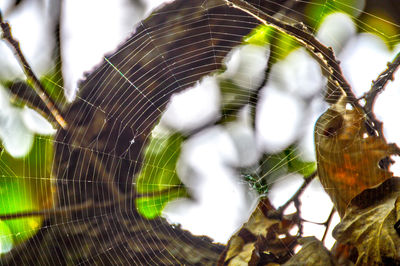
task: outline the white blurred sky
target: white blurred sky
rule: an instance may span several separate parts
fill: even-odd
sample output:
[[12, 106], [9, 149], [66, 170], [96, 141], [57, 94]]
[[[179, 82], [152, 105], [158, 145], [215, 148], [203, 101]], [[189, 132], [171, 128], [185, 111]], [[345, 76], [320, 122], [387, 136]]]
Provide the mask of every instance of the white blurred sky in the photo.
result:
[[[253, 149], [256, 156], [260, 151], [260, 146], [263, 151], [279, 151], [296, 138], [303, 134], [300, 144], [303, 159], [314, 159], [313, 129], [316, 119], [327, 107], [319, 96], [306, 107], [301, 99], [319, 91], [324, 80], [321, 76], [319, 67], [304, 50], [300, 49], [294, 52], [283, 61], [276, 64], [271, 71], [271, 78], [261, 95], [257, 124], [258, 130], [255, 140], [245, 116], [227, 130], [221, 127], [210, 129], [202, 135], [195, 136], [185, 144], [179, 170], [185, 182], [196, 191], [199, 204], [182, 199], [168, 205], [164, 214], [172, 222], [177, 223], [197, 234], [205, 234], [222, 243], [227, 241], [229, 237], [248, 217], [256, 203], [257, 197], [236, 175], [227, 165], [238, 164], [251, 155], [245, 153], [244, 147]], [[64, 0], [62, 37], [63, 41], [63, 59], [66, 91], [71, 95], [76, 89], [77, 81], [82, 78], [85, 71], [89, 71], [103, 59], [103, 55], [111, 51], [133, 31], [135, 24], [143, 18], [143, 11], [125, 7], [129, 0], [116, 0], [112, 2], [104, 0], [90, 0], [82, 1]], [[320, 40], [333, 47], [338, 54], [344, 73], [358, 96], [370, 88], [371, 83], [385, 67], [387, 62], [393, 58], [395, 53], [389, 51], [381, 39], [370, 34], [355, 35], [355, 29], [351, 19], [341, 13], [328, 18], [317, 35]], [[22, 49], [38, 74], [45, 72], [52, 54], [41, 45], [41, 40], [46, 39], [52, 25], [46, 22], [46, 17], [51, 10], [46, 9], [50, 0], [45, 1], [45, 8], [39, 6], [39, 0], [33, 0], [21, 6], [19, 10], [6, 18], [12, 25], [14, 34], [21, 42]], [[209, 105], [210, 101], [218, 102], [220, 97], [215, 83], [211, 78], [201, 81], [195, 88], [175, 96], [163, 119], [165, 123], [184, 130], [192, 121], [206, 120], [218, 113], [218, 108], [210, 108], [206, 113], [201, 107]], [[400, 71], [393, 82], [389, 83], [385, 91], [378, 99], [375, 112], [384, 123], [385, 134], [388, 141], [400, 144], [400, 133], [397, 115], [400, 111], [400, 89]], [[303, 198], [303, 214], [305, 219], [314, 221], [323, 222], [329, 214], [331, 206], [330, 200], [316, 180], [307, 190]], [[279, 179], [270, 195], [275, 205], [282, 204], [301, 183], [301, 177], [293, 175]], [[0, 41], [0, 77], [22, 77], [22, 73], [7, 47]], [[250, 67], [233, 70], [233, 75], [244, 82], [257, 83], [255, 79], [247, 80], [248, 76], [263, 68], [262, 61], [256, 70]], [[304, 233], [321, 237], [324, 227], [306, 224]], [[163, 1], [149, 0], [145, 14], [149, 14], [150, 10]], [[10, 1], [0, 0], [0, 9], [5, 10]], [[396, 175], [400, 175], [400, 162], [392, 167]], [[235, 141], [240, 137], [247, 145], [238, 145]], [[241, 60], [247, 56], [238, 54], [232, 53]], [[172, 122], [170, 117], [175, 117], [177, 122]], [[334, 241], [329, 237], [328, 246]], [[39, 23], [43, 18], [46, 23]], [[190, 106], [190, 111], [184, 111]]]

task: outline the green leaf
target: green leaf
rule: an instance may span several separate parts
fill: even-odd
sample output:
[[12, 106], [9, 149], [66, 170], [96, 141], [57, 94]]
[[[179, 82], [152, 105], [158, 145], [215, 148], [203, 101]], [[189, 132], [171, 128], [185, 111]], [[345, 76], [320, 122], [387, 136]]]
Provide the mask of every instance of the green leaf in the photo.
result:
[[291, 146], [284, 151], [287, 162], [289, 172], [295, 172], [300, 174], [306, 177], [312, 174], [316, 169], [316, 162], [310, 161], [302, 161], [301, 156], [298, 152], [298, 148], [294, 146]]
[[187, 196], [187, 192], [179, 178], [176, 172], [176, 166], [180, 155], [182, 143], [184, 138], [181, 134], [177, 133], [172, 135], [163, 137], [152, 137], [149, 144], [144, 153], [144, 165], [138, 176], [136, 187], [137, 192], [139, 196], [136, 200], [136, 205], [140, 214], [149, 219], [155, 218], [160, 215], [166, 203], [178, 197], [182, 197]]
[[[51, 174], [51, 161], [53, 157], [52, 143], [51, 138], [40, 136], [36, 136], [33, 146], [28, 155], [23, 158], [16, 159], [4, 151], [0, 157], [0, 214], [10, 214], [20, 212], [38, 210], [52, 207], [53, 203], [53, 195], [54, 189]], [[43, 219], [42, 217], [29, 217], [27, 218], [12, 219], [1, 221], [8, 226], [13, 238], [15, 244], [21, 243], [34, 235], [41, 226]], [[5, 235], [0, 234], [0, 238]]]

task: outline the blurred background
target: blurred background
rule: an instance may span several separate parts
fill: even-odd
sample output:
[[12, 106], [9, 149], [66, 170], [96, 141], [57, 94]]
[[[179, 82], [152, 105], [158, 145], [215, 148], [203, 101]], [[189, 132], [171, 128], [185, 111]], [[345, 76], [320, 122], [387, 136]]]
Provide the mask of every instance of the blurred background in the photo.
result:
[[[267, 194], [276, 207], [286, 202], [302, 183], [302, 177], [315, 171], [315, 157], [313, 135], [315, 121], [329, 106], [322, 100], [326, 81], [317, 62], [291, 38], [277, 32], [268, 27], [259, 27], [224, 59], [225, 69], [203, 78], [193, 87], [174, 96], [153, 133], [153, 138], [166, 141], [176, 132], [191, 136], [179, 143], [180, 155], [172, 166], [191, 195], [192, 199], [180, 198], [169, 200], [162, 209], [162, 215], [172, 223], [177, 224], [197, 235], [208, 235], [217, 242], [226, 243], [231, 235], [247, 220], [261, 195]], [[104, 60], [104, 55], [112, 52], [134, 32], [135, 26], [158, 6], [169, 1], [153, 0], [88, 0], [82, 1], [20, 0], [0, 0], [0, 8], [5, 19], [10, 22], [14, 37], [20, 41], [21, 48], [37, 75], [50, 87], [55, 84], [53, 91], [57, 99], [64, 104], [73, 101], [78, 90], [78, 82]], [[310, 0], [299, 8], [280, 14], [280, 18], [288, 22], [304, 21], [323, 44], [332, 47], [341, 62], [342, 70], [358, 96], [369, 90], [372, 82], [400, 50], [399, 41], [399, 8], [393, 0], [384, 2], [362, 0], [318, 1]], [[12, 97], [9, 91], [10, 83], [26, 79], [13, 54], [4, 42], [0, 42], [0, 139], [4, 150], [1, 159], [0, 205], [14, 206], [0, 212], [6, 213], [50, 206], [49, 199], [43, 205], [43, 195], [27, 195], [26, 183], [35, 179], [35, 186], [40, 186], [45, 195], [53, 194], [50, 183], [54, 180], [50, 171], [27, 177], [25, 169], [18, 173], [13, 168], [36, 167], [41, 163], [44, 169], [51, 168], [51, 162], [47, 162], [55, 130], [41, 115]], [[398, 116], [400, 112], [400, 72], [378, 98], [375, 108], [376, 115], [384, 124], [384, 132], [388, 142], [400, 143]], [[314, 180], [302, 196], [302, 219], [323, 224], [331, 212], [332, 204], [317, 180]], [[0, 221], [0, 252], [7, 252], [16, 243], [30, 237], [40, 225], [41, 220], [30, 220], [17, 226]], [[326, 227], [306, 222], [303, 234], [321, 237]], [[400, 174], [400, 163], [395, 163], [391, 169], [396, 176]], [[223, 120], [225, 111], [234, 109], [239, 111]], [[15, 232], [23, 231], [27, 235], [16, 241]], [[329, 233], [325, 243], [329, 248], [334, 242]], [[339, 219], [335, 215], [331, 230]], [[256, 101], [248, 96], [256, 92]]]

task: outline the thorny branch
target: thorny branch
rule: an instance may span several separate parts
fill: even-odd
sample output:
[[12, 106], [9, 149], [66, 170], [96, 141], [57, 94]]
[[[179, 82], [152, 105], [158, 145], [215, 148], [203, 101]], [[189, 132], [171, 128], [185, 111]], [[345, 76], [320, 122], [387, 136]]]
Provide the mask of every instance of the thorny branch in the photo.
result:
[[62, 116], [61, 113], [56, 105], [52, 100], [36, 76], [31, 67], [27, 61], [20, 48], [19, 42], [15, 39], [13, 37], [11, 32], [11, 28], [8, 22], [3, 21], [2, 13], [0, 11], [0, 26], [2, 30], [2, 38], [6, 41], [14, 52], [24, 72], [28, 79], [31, 83], [36, 92], [44, 103], [60, 126], [65, 129], [68, 125]]
[[364, 109], [371, 119], [374, 127], [377, 131], [380, 136], [382, 136], [382, 122], [378, 121], [375, 116], [373, 112], [373, 108], [376, 98], [385, 88], [388, 82], [393, 80], [394, 78], [393, 76], [400, 64], [400, 51], [392, 61], [387, 64], [387, 69], [383, 71], [373, 83], [371, 89], [359, 99], [365, 99]]
[[328, 77], [328, 81], [338, 89], [344, 93], [349, 103], [353, 104], [355, 106], [360, 107], [360, 106], [349, 84], [343, 75], [338, 61], [335, 56], [332, 49], [327, 47], [321, 43], [312, 35], [304, 24], [300, 23], [291, 25], [284, 22], [258, 9], [249, 3], [243, 0], [224, 0], [228, 5], [234, 8], [241, 10], [257, 19], [265, 25], [274, 27], [278, 30], [295, 38], [307, 48], [323, 66], [324, 69], [329, 73]]

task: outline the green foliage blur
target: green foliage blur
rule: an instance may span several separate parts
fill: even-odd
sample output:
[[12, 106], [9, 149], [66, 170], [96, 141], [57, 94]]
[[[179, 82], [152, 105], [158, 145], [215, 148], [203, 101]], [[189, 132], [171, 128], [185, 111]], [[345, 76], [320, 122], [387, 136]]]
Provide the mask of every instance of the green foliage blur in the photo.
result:
[[179, 158], [184, 137], [180, 133], [175, 133], [168, 136], [152, 137], [149, 144], [144, 153], [144, 164], [137, 178], [136, 191], [139, 195], [136, 200], [136, 206], [140, 214], [149, 219], [155, 218], [160, 215], [165, 205], [170, 201], [179, 197], [183, 197], [187, 196], [187, 192], [179, 178], [176, 172], [176, 167]]
[[[36, 136], [34, 142], [33, 146], [28, 154], [22, 158], [14, 158], [4, 150], [0, 156], [0, 215], [22, 212], [34, 211], [52, 207], [54, 202], [54, 181], [51, 174], [51, 162], [53, 158], [53, 143], [51, 137], [43, 136]], [[0, 237], [0, 253], [8, 252], [11, 246], [21, 243], [34, 235], [41, 226], [44, 217], [33, 217], [14, 219], [0, 220], [0, 231], [5, 232]]]

